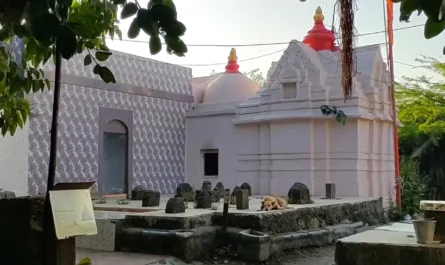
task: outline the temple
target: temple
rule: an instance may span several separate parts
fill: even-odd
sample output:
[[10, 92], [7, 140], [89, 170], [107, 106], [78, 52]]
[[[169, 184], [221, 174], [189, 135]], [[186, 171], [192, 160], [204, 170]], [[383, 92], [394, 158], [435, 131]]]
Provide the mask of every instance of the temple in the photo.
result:
[[[254, 194], [286, 195], [290, 186], [296, 182], [301, 182], [308, 186], [314, 195], [324, 196], [326, 183], [336, 183], [338, 196], [385, 197], [393, 191], [394, 177], [393, 130], [388, 91], [388, 73], [378, 45], [360, 47], [355, 50], [357, 57], [357, 73], [354, 78], [353, 97], [345, 103], [342, 95], [340, 49], [336, 46], [334, 33], [324, 27], [322, 9], [318, 8], [314, 17], [315, 24], [303, 41], [292, 41], [278, 62], [272, 62], [266, 86], [261, 90], [256, 84], [237, 71], [235, 49], [231, 51], [225, 74], [192, 80], [195, 103], [186, 113], [186, 151], [185, 180], [198, 187], [205, 179], [215, 183], [220, 181], [231, 188], [245, 182], [250, 183]], [[344, 125], [336, 121], [335, 115], [325, 115], [320, 109], [327, 106], [343, 111], [348, 117]]]
[[[240, 72], [235, 49], [230, 51], [225, 72], [211, 76], [194, 78], [190, 69], [115, 51], [104, 64], [112, 70], [119, 83], [114, 85], [104, 84], [93, 72], [91, 66], [84, 67], [82, 54], [63, 64], [59, 136], [59, 154], [57, 164], [57, 182], [98, 181], [95, 188], [102, 193], [128, 193], [138, 185], [165, 193], [174, 193], [179, 183], [188, 182], [198, 188], [206, 179], [214, 184], [221, 182], [230, 190], [245, 182], [251, 184], [253, 194], [272, 195], [286, 195], [290, 186], [298, 181], [308, 186], [313, 195], [324, 196], [326, 183], [336, 183], [337, 196], [386, 197], [394, 190], [394, 175], [393, 129], [388, 86], [388, 72], [378, 44], [355, 48], [357, 63], [352, 98], [345, 102], [342, 95], [340, 49], [336, 45], [334, 32], [324, 27], [322, 10], [318, 8], [314, 17], [314, 25], [302, 42], [292, 40], [278, 62], [271, 62], [265, 87], [261, 87]], [[0, 139], [2, 154], [14, 153], [19, 159], [12, 160], [5, 155], [0, 157], [1, 172], [0, 188], [13, 191], [21, 195], [45, 192], [49, 152], [49, 134], [51, 121], [52, 91], [31, 94], [29, 98], [33, 108], [33, 115], [23, 130], [19, 131], [16, 136]], [[338, 122], [334, 113], [329, 115], [321, 110], [327, 107], [348, 115], [345, 123]], [[54, 66], [49, 62], [43, 69], [48, 77], [54, 76]], [[19, 61], [21, 53], [19, 45], [16, 53]]]

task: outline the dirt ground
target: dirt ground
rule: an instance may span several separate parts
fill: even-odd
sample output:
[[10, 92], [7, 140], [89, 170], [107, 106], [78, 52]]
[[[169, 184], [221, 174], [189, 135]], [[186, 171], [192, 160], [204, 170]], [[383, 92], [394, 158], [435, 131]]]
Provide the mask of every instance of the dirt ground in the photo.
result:
[[[326, 246], [328, 247], [314, 248], [310, 248], [294, 250], [281, 253], [270, 258], [262, 264], [267, 265], [334, 265], [335, 246]], [[215, 264], [238, 265], [253, 265], [259, 263], [251, 263], [245, 262], [226, 259], [222, 259], [214, 260], [211, 259], [205, 262], [193, 262], [193, 265]]]

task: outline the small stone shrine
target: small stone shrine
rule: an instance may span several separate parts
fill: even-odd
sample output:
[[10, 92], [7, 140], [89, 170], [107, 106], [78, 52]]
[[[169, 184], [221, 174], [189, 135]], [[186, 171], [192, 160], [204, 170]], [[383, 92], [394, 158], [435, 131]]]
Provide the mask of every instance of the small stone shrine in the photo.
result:
[[310, 198], [310, 192], [308, 187], [302, 183], [298, 182], [297, 182], [289, 189], [288, 196], [289, 200], [289, 204], [308, 204], [313, 202]]
[[0, 199], [9, 199], [14, 198], [16, 197], [15, 193], [11, 191], [7, 191], [2, 189], [0, 189]]
[[236, 206], [237, 210], [244, 210], [249, 209], [249, 191], [246, 189], [239, 189], [236, 194]]
[[239, 187], [242, 189], [248, 190], [248, 196], [252, 196], [251, 186], [246, 182], [245, 182]]
[[141, 200], [143, 199], [143, 195], [144, 191], [148, 190], [147, 189], [140, 185], [137, 186], [132, 190], [131, 195], [131, 200]]
[[205, 180], [202, 185], [202, 186], [201, 190], [203, 191], [210, 192], [212, 189], [212, 185], [210, 181], [206, 180]]
[[201, 209], [206, 209], [211, 208], [212, 204], [212, 198], [210, 194], [210, 192], [202, 191], [196, 191], [195, 200], [196, 204], [196, 208]]
[[193, 190], [192, 186], [188, 183], [180, 183], [176, 189], [176, 195], [183, 197], [184, 194], [188, 194], [192, 192], [193, 192]]
[[219, 198], [223, 198], [224, 196], [224, 186], [222, 182], [218, 182], [213, 190], [213, 191], [218, 193]]
[[239, 186], [236, 186], [233, 190], [230, 197], [230, 204], [235, 205], [236, 205], [236, 196], [238, 191], [241, 190]]
[[152, 207], [159, 206], [160, 202], [160, 192], [156, 191], [149, 190], [143, 192], [142, 205], [142, 207]]
[[169, 199], [166, 205], [165, 212], [169, 214], [182, 213], [184, 213], [186, 209], [183, 198], [181, 197], [176, 197]]

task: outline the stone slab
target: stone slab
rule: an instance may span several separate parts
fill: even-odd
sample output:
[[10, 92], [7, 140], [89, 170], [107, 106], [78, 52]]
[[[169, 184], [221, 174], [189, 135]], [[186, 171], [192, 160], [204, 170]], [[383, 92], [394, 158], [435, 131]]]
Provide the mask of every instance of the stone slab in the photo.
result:
[[[424, 245], [418, 244], [414, 232], [407, 232], [409, 226], [397, 224], [392, 227], [387, 226], [386, 230], [378, 229], [368, 231], [341, 239], [336, 243], [336, 252], [335, 257], [337, 265], [392, 265], [396, 264], [407, 265], [432, 264], [445, 264], [445, 245], [441, 244], [429, 245]], [[399, 231], [403, 229], [407, 231]]]
[[439, 211], [444, 212], [445, 210], [445, 201], [436, 201], [432, 200], [428, 201], [429, 200], [424, 200], [420, 202], [420, 209], [423, 211]]
[[[280, 233], [293, 232], [301, 230], [314, 229], [330, 225], [339, 224], [345, 222], [362, 222], [372, 225], [383, 222], [383, 207], [380, 199], [370, 200], [362, 200], [353, 201], [341, 200], [319, 200], [323, 203], [314, 203], [309, 206], [305, 205], [291, 209], [286, 209], [274, 211], [266, 211], [236, 210], [236, 208], [229, 208], [228, 226], [255, 230], [272, 234]], [[185, 213], [174, 214], [166, 215], [161, 212], [152, 212], [141, 214], [137, 214], [131, 213], [126, 216], [123, 226], [130, 227], [173, 230], [176, 229], [191, 229], [208, 225], [222, 225], [223, 221], [222, 212], [219, 210], [195, 209], [187, 209]]]

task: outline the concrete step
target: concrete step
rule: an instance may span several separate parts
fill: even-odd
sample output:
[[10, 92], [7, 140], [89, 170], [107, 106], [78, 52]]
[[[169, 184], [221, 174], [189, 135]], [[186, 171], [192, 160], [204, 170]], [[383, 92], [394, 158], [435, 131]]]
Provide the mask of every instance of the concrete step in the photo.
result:
[[278, 234], [268, 234], [250, 229], [234, 228], [228, 228], [226, 233], [221, 233], [221, 228], [218, 226], [202, 226], [194, 229], [178, 230], [165, 230], [138, 228], [127, 228], [120, 231], [116, 236], [116, 250], [118, 251], [175, 256], [188, 262], [207, 255], [220, 246], [231, 245], [237, 249], [239, 257], [246, 260], [255, 261], [264, 261], [274, 254], [287, 250], [306, 247], [318, 247], [333, 244], [339, 239], [345, 237], [355, 234], [359, 229], [363, 229], [364, 225], [361, 221], [356, 223], [342, 224], [311, 230], [303, 230]]

